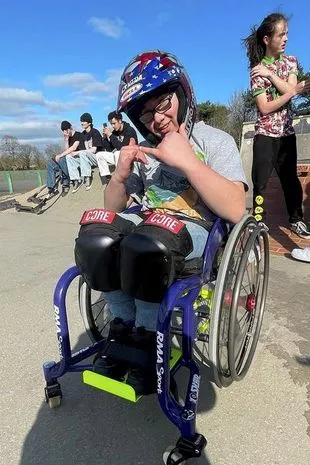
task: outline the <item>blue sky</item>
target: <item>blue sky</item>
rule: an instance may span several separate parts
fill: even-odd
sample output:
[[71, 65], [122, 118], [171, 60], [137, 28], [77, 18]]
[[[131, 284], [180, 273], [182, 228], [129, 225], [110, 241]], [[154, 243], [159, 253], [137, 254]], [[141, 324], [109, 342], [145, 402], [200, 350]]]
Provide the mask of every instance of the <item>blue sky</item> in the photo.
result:
[[309, 32], [310, 0], [276, 2], [272, 0], [261, 0], [256, 2], [249, 0], [227, 1], [179, 0], [144, 2], [136, 0], [117, 1], [89, 0], [55, 0], [51, 2], [32, 0], [25, 2], [12, 0], [1, 5], [0, 24], [1, 52], [0, 83], [0, 137], [6, 134], [14, 135], [21, 141], [35, 144], [42, 147], [46, 144], [60, 142], [59, 125], [61, 120], [66, 119], [72, 122], [76, 128], [80, 128], [79, 117], [85, 110], [93, 114], [95, 125], [100, 129], [109, 112], [115, 109], [118, 81], [122, 68], [137, 53], [143, 50], [158, 48], [170, 51], [179, 57], [189, 72], [195, 89], [198, 102], [208, 100], [227, 104], [234, 92], [247, 88], [249, 82], [247, 64], [241, 41], [248, 33], [252, 25], [259, 24], [263, 17], [276, 9], [292, 16], [289, 27], [289, 40], [286, 52], [297, 56], [306, 71], [310, 71], [310, 39]]

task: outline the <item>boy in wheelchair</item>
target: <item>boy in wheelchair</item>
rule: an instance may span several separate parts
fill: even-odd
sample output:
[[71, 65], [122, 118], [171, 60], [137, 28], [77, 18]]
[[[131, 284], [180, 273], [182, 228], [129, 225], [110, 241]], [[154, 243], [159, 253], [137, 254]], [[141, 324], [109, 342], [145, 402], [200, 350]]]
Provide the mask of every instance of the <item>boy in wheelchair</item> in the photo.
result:
[[[117, 342], [97, 355], [94, 361], [94, 371], [118, 380], [123, 380], [128, 373], [126, 382], [134, 388], [137, 394], [148, 394], [156, 392], [156, 330], [159, 307], [166, 290], [173, 281], [182, 275], [197, 271], [197, 264], [202, 256], [210, 228], [216, 215], [232, 223], [237, 223], [245, 213], [245, 193], [246, 183], [237, 146], [231, 136], [202, 122], [196, 123], [196, 101], [189, 78], [183, 66], [175, 56], [161, 51], [148, 51], [137, 56], [125, 67], [120, 83], [117, 110], [125, 113], [147, 142], [137, 145], [133, 139], [128, 146], [122, 147], [117, 167], [104, 193], [105, 209], [95, 209], [85, 212], [81, 220], [81, 227], [75, 250], [76, 262], [84, 278], [90, 287], [103, 292], [113, 318], [111, 322], [108, 340]], [[135, 360], [125, 362], [116, 355], [120, 346], [137, 349]], [[143, 197], [141, 211], [135, 212], [127, 211], [136, 195]]]

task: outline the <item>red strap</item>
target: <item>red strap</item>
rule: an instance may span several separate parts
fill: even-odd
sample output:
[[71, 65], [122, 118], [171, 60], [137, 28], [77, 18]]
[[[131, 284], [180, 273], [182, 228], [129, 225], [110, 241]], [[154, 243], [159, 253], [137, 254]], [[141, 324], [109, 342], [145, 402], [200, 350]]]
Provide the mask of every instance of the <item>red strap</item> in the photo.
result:
[[116, 213], [112, 211], [110, 211], [106, 209], [92, 209], [90, 210], [86, 210], [83, 214], [82, 219], [81, 217], [80, 224], [82, 225], [96, 223], [100, 223], [111, 224], [113, 221], [115, 217]]
[[161, 227], [173, 233], [174, 234], [178, 234], [180, 231], [185, 225], [183, 222], [177, 219], [173, 216], [167, 214], [155, 213], [151, 213], [145, 221], [144, 224], [153, 225]]

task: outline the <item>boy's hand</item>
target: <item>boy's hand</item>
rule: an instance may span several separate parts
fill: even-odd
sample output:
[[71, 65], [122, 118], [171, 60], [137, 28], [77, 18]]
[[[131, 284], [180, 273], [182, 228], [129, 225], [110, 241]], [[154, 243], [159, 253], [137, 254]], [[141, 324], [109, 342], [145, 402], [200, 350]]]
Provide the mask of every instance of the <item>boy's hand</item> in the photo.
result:
[[134, 138], [130, 138], [129, 146], [124, 146], [121, 148], [119, 158], [116, 169], [113, 176], [118, 182], [125, 182], [132, 172], [134, 163], [135, 162], [148, 163], [144, 153], [140, 149], [140, 148], [135, 142]]
[[172, 132], [167, 134], [156, 148], [140, 147], [140, 151], [145, 153], [154, 155], [157, 159], [170, 166], [179, 169], [184, 172], [189, 163], [198, 160], [189, 141], [185, 129], [185, 124], [180, 125], [179, 132]]
[[103, 133], [106, 137], [110, 137], [112, 134], [112, 130], [109, 128], [107, 127], [103, 129]]

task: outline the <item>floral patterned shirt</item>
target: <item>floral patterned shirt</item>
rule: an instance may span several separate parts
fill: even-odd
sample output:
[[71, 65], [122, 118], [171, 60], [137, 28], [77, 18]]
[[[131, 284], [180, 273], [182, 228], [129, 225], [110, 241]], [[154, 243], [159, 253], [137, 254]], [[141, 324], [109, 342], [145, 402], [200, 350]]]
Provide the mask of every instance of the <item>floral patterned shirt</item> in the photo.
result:
[[[263, 115], [258, 110], [258, 119], [255, 125], [255, 134], [260, 134], [272, 137], [280, 137], [294, 134], [294, 130], [292, 125], [293, 115], [290, 103], [287, 103], [278, 110], [267, 115]], [[265, 56], [261, 63], [283, 80], [288, 81], [289, 75], [292, 74], [298, 75], [298, 67], [296, 58], [293, 56], [280, 55], [279, 59], [275, 59]], [[251, 85], [252, 95], [255, 97], [264, 92], [266, 92], [267, 100], [268, 102], [276, 99], [282, 95], [279, 92], [269, 79], [264, 77], [259, 76], [251, 80]]]

